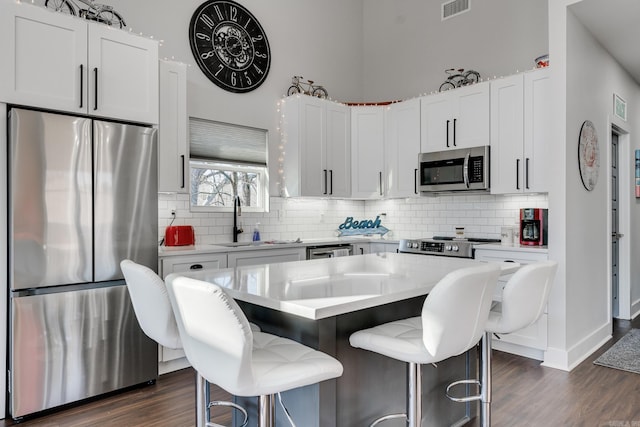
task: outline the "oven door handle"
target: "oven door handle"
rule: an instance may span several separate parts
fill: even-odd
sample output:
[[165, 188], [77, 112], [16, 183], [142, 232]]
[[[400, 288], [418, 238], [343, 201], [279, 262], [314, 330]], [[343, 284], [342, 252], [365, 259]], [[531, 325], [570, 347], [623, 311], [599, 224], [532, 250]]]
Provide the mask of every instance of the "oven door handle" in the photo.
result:
[[470, 158], [470, 152], [467, 152], [467, 153], [464, 159], [463, 168], [463, 177], [466, 188], [470, 188], [469, 177], [469, 172], [468, 170]]

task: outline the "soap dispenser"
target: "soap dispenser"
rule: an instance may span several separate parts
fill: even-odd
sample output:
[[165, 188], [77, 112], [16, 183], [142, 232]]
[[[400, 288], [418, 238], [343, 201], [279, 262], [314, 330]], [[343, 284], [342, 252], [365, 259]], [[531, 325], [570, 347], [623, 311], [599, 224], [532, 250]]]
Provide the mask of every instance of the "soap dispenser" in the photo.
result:
[[254, 243], [260, 242], [261, 238], [260, 239], [260, 234], [259, 227], [260, 223], [259, 222], [255, 225], [253, 233], [253, 237], [252, 239]]

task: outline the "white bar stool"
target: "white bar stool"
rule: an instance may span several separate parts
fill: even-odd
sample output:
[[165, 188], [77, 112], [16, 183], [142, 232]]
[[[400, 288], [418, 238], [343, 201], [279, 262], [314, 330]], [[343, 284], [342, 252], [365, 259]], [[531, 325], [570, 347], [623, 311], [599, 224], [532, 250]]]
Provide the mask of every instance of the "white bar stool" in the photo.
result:
[[275, 394], [341, 376], [343, 371], [342, 364], [332, 357], [291, 340], [265, 333], [252, 331], [246, 318], [237, 303], [215, 284], [171, 274], [166, 278], [169, 295], [187, 358], [199, 375], [236, 396], [259, 396], [259, 427], [271, 427], [275, 425]]
[[[482, 427], [489, 427], [491, 422], [492, 355], [491, 344], [492, 334], [509, 334], [529, 326], [538, 320], [544, 311], [557, 268], [557, 261], [545, 261], [526, 265], [520, 268], [509, 280], [504, 287], [502, 295], [502, 302], [498, 304], [490, 311], [481, 345], [480, 381], [472, 380], [457, 381], [447, 386], [447, 396], [452, 400], [460, 402], [467, 402], [473, 400], [481, 400], [481, 412], [480, 423]], [[458, 398], [450, 395], [450, 389], [456, 385], [474, 383], [480, 386], [480, 395]]]
[[422, 418], [421, 365], [439, 362], [454, 356], [460, 355], [476, 345], [484, 332], [491, 304], [492, 297], [500, 272], [500, 267], [496, 264], [482, 264], [482, 265], [454, 271], [440, 280], [428, 295], [424, 303], [421, 316], [387, 323], [371, 328], [355, 332], [350, 337], [351, 346], [375, 352], [408, 363], [407, 413], [382, 416], [372, 422], [371, 427], [381, 422], [395, 418], [406, 418], [409, 427], [420, 427]]
[[[126, 282], [133, 308], [141, 328], [146, 335], [161, 345], [173, 349], [179, 349], [183, 348], [175, 318], [164, 281], [153, 271], [147, 267], [136, 263], [130, 260], [123, 260], [120, 264]], [[215, 406], [229, 406], [241, 412], [244, 417], [243, 426], [247, 424], [248, 416], [247, 411], [242, 407], [232, 402], [224, 401], [210, 401], [210, 390], [208, 382], [197, 373], [197, 405], [197, 423], [198, 427], [216, 425], [211, 422], [210, 407]], [[259, 330], [256, 325], [251, 325], [252, 329]]]

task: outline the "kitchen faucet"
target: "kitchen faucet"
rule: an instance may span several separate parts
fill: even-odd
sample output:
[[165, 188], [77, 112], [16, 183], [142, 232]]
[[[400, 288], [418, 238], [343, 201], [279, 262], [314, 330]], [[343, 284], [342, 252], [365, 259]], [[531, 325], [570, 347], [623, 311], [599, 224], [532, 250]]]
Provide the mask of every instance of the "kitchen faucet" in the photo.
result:
[[239, 196], [235, 196], [234, 200], [233, 217], [234, 215], [233, 230], [233, 242], [238, 242], [238, 235], [243, 232], [242, 226], [238, 224], [238, 218], [241, 217], [241, 202]]

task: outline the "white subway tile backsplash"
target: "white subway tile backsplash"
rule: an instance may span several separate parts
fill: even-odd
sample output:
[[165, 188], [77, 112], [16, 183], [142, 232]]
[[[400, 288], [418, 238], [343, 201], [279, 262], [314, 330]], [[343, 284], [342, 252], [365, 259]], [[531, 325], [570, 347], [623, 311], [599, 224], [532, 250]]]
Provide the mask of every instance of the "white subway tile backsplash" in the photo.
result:
[[[373, 201], [334, 200], [314, 199], [287, 199], [275, 197], [270, 199], [270, 212], [264, 213], [243, 212], [241, 221], [246, 232], [240, 235], [240, 240], [249, 241], [255, 223], [260, 222], [262, 240], [272, 240], [324, 238], [335, 236], [339, 225], [349, 216], [359, 219], [373, 219], [379, 214], [384, 226], [392, 231], [390, 239], [429, 237], [436, 234], [454, 235], [454, 227], [464, 226], [466, 234], [473, 237], [500, 238], [500, 227], [517, 224], [520, 208], [527, 207], [548, 208], [547, 194], [501, 196], [503, 195], [454, 195]], [[164, 230], [171, 222], [171, 208], [177, 209], [174, 225], [194, 225], [197, 243], [209, 244], [232, 241], [232, 213], [190, 212], [188, 195], [161, 193], [158, 198], [159, 235], [164, 236]]]

